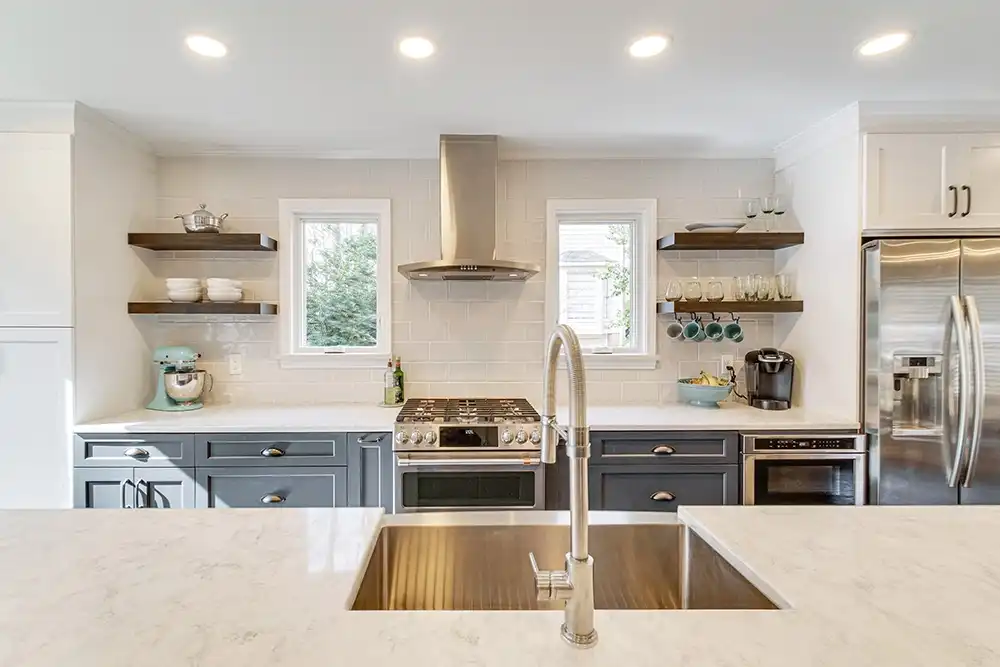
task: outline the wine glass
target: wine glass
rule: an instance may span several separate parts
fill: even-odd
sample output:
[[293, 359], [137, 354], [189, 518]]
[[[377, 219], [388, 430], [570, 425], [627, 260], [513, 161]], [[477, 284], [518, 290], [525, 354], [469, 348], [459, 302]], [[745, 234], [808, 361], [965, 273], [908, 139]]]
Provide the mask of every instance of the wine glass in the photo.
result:
[[713, 279], [708, 282], [707, 289], [707, 293], [706, 297], [709, 302], [719, 302], [723, 301], [725, 297], [725, 293], [723, 283], [719, 280]]
[[668, 302], [676, 302], [682, 299], [684, 294], [682, 285], [680, 280], [673, 279], [668, 282], [665, 298]]
[[757, 199], [747, 199], [745, 205], [745, 216], [751, 224], [759, 214], [760, 210], [760, 201]]
[[774, 215], [779, 217], [784, 215], [786, 211], [787, 202], [787, 198], [783, 196], [779, 195], [774, 195], [774, 202], [775, 206], [774, 211]]
[[697, 279], [687, 280], [685, 286], [684, 297], [686, 301], [701, 301], [703, 294], [701, 284]]
[[766, 195], [761, 200], [761, 211], [764, 216], [765, 227], [765, 231], [770, 231], [770, 219], [766, 216], [770, 216], [775, 211], [777, 198], [773, 195]]

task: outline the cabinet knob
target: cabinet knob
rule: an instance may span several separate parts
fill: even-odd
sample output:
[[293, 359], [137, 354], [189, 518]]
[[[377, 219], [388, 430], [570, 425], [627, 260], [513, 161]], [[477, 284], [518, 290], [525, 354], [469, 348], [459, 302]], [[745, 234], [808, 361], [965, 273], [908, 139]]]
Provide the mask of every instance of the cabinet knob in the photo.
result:
[[261, 451], [261, 455], [267, 457], [280, 457], [284, 455], [285, 451], [281, 449], [277, 448], [266, 448]]
[[675, 453], [675, 449], [673, 447], [666, 445], [658, 445], [651, 450], [654, 455], [670, 455]]
[[659, 491], [654, 493], [650, 496], [650, 500], [661, 502], [666, 502], [675, 500], [675, 495], [669, 492], [665, 491]]
[[285, 502], [286, 498], [282, 496], [275, 494], [264, 495], [260, 500], [262, 504], [279, 504]]
[[131, 447], [125, 450], [124, 455], [127, 456], [136, 458], [139, 457], [149, 457], [149, 452], [143, 448], [137, 447]]

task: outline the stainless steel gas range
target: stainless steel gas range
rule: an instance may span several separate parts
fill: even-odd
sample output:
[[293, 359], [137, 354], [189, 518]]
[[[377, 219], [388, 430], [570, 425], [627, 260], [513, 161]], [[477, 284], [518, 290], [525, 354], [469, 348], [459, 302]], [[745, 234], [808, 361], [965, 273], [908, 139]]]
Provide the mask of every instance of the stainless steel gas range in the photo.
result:
[[406, 512], [505, 509], [544, 509], [544, 468], [540, 459], [541, 419], [536, 410], [524, 399], [471, 399], [408, 399], [398, 414], [394, 430], [394, 508], [397, 513]]

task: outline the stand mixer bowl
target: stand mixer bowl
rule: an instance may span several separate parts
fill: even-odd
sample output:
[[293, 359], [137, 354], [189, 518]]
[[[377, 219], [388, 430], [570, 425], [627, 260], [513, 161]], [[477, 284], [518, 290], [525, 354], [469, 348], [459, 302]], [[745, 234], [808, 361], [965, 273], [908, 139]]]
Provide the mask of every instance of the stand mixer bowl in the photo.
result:
[[211, 390], [212, 382], [212, 376], [206, 371], [200, 370], [185, 372], [163, 372], [163, 380], [166, 393], [172, 400], [181, 405], [198, 402], [203, 394]]

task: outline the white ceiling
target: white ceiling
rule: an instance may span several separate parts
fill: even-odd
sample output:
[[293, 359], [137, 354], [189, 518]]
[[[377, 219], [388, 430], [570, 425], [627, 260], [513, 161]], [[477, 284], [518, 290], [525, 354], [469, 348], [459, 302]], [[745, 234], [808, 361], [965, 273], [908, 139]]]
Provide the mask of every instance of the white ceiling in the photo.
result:
[[[436, 0], [0, 0], [0, 100], [79, 100], [150, 140], [160, 153], [238, 152], [352, 156], [436, 156], [438, 133], [500, 133], [515, 150], [549, 154], [654, 155], [765, 155], [778, 143], [854, 100], [1000, 100], [1000, 41], [994, 36], [1000, 21], [1000, 2], [983, 0]], [[893, 29], [913, 30], [916, 38], [905, 50], [876, 61], [859, 61], [852, 49], [865, 38]], [[655, 31], [671, 34], [674, 44], [661, 56], [645, 62], [628, 58], [627, 47], [634, 37]], [[184, 36], [201, 31], [227, 43], [231, 55], [220, 61], [203, 59], [185, 50]], [[432, 38], [439, 51], [427, 61], [405, 61], [394, 49], [398, 38], [412, 33]]]

